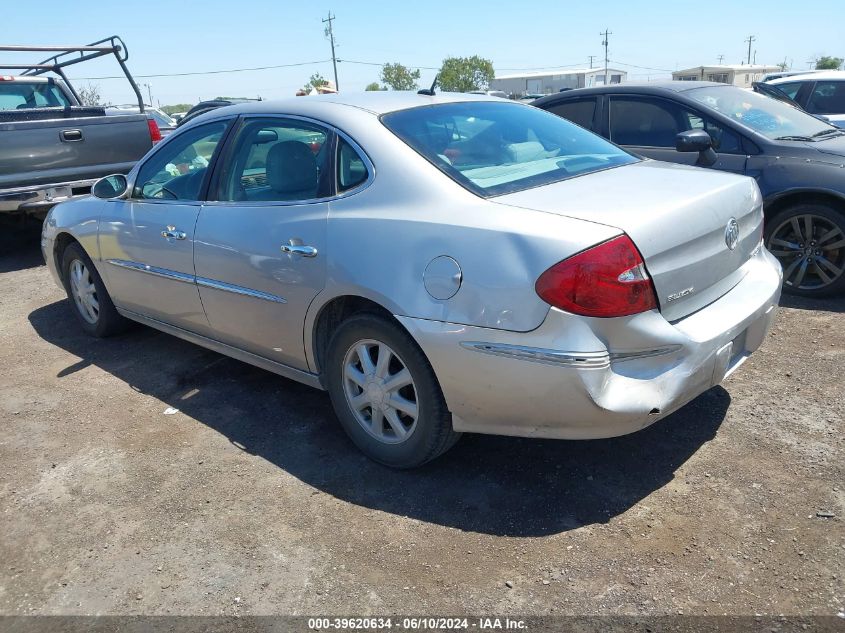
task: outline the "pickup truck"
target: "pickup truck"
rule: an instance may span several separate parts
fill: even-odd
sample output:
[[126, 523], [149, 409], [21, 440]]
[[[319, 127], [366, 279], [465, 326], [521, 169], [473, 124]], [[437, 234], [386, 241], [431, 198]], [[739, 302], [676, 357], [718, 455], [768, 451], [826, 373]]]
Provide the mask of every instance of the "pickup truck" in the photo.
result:
[[[113, 37], [84, 47], [24, 47], [2, 46], [0, 51], [50, 50], [59, 53], [42, 63], [28, 66], [0, 64], [0, 72], [10, 69], [25, 70], [21, 75], [0, 75], [0, 213], [24, 214], [42, 218], [55, 203], [89, 194], [93, 182], [105, 175], [129, 172], [134, 165], [161, 137], [155, 121], [146, 115], [140, 93], [124, 63], [128, 55], [120, 38]], [[67, 65], [110, 54], [115, 55], [139, 98], [139, 111], [107, 115], [104, 107], [83, 106], [63, 71]], [[80, 55], [67, 60], [61, 57], [72, 53]], [[50, 71], [58, 76], [41, 76]]]

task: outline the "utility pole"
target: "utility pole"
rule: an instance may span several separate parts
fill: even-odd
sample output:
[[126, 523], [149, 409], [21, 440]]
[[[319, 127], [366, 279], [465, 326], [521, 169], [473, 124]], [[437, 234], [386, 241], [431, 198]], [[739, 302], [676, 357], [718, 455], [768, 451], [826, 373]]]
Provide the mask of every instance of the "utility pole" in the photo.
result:
[[818, 60], [814, 59], [809, 59], [811, 60], [807, 60], [808, 66], [809, 69], [813, 69]]
[[725, 55], [721, 54], [719, 55], [718, 56], [718, 64], [721, 65], [722, 65], [723, 60]]
[[608, 72], [608, 49], [609, 41], [608, 36], [613, 33], [606, 29], [605, 33], [600, 33], [605, 39], [601, 42], [605, 49], [604, 63], [604, 85], [609, 85]]
[[333, 28], [332, 21], [337, 17], [332, 15], [331, 11], [329, 11], [328, 17], [322, 20], [323, 23], [328, 23], [328, 26], [324, 28], [326, 36], [329, 37], [331, 45], [333, 67], [334, 71], [335, 88], [339, 93], [339, 87], [335, 51], [335, 43], [333, 33]]
[[757, 65], [756, 64], [756, 54], [757, 52], [755, 48], [753, 58], [753, 64]]
[[752, 42], [756, 41], [756, 37], [754, 35], [750, 35], [747, 40], [744, 41], [748, 43], [748, 53], [747, 62], [750, 66], [751, 62], [751, 50]]
[[594, 55], [590, 55], [589, 58], [590, 69], [594, 68], [593, 67], [593, 60], [595, 56]]
[[146, 87], [148, 91], [148, 98], [150, 107], [153, 107], [153, 104], [151, 94], [151, 85], [148, 83], [141, 84]]

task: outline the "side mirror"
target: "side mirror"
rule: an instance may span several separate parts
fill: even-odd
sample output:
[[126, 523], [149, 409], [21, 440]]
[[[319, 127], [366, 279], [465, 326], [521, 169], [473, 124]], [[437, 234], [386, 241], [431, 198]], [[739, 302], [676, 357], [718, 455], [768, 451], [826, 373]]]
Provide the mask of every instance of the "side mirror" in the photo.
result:
[[126, 176], [122, 174], [114, 174], [102, 178], [95, 182], [91, 190], [92, 195], [100, 199], [112, 199], [122, 196], [126, 191], [128, 187], [128, 182]]
[[699, 166], [708, 167], [714, 164], [718, 158], [715, 152], [712, 148], [712, 140], [709, 134], [704, 130], [691, 130], [679, 133], [676, 137], [676, 150], [679, 152], [698, 152], [699, 156], [696, 165]]

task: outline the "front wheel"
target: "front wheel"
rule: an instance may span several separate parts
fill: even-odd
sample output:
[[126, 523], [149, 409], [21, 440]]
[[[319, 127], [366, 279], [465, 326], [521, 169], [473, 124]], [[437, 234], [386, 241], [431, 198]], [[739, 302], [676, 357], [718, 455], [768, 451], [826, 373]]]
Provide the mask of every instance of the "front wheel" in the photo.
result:
[[786, 293], [810, 297], [822, 297], [845, 292], [845, 214], [825, 204], [800, 204], [788, 208], [774, 216], [767, 224], [765, 241], [768, 249], [780, 262], [783, 268], [784, 280], [783, 288]]
[[89, 257], [78, 243], [72, 243], [66, 247], [62, 256], [62, 276], [67, 294], [75, 316], [86, 333], [96, 337], [105, 337], [125, 329], [129, 322], [118, 313], [114, 306], [102, 280]]
[[435, 374], [422, 351], [406, 332], [393, 322], [375, 315], [365, 314], [353, 317], [342, 323], [333, 336], [328, 348], [326, 370], [327, 385], [334, 409], [344, 429], [360, 450], [373, 460], [395, 468], [413, 468], [434, 459], [453, 445], [459, 436], [452, 429], [451, 418]]

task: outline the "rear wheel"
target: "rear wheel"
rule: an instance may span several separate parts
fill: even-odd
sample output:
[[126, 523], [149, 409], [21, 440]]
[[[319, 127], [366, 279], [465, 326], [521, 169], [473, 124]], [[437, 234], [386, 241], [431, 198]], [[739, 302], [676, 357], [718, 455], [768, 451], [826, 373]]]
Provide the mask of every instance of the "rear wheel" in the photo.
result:
[[836, 209], [824, 204], [800, 204], [788, 208], [774, 216], [767, 224], [766, 235], [766, 246], [781, 263], [784, 274], [784, 291], [791, 294], [813, 297], [827, 296], [845, 291], [845, 215]]
[[382, 317], [367, 314], [352, 317], [340, 325], [329, 344], [326, 366], [328, 388], [335, 411], [344, 429], [356, 445], [371, 459], [395, 468], [413, 468], [437, 457], [453, 445], [459, 436], [452, 430], [451, 419], [437, 379], [424, 354], [408, 334], [397, 325]]
[[76, 318], [86, 333], [96, 337], [105, 337], [125, 329], [129, 322], [117, 312], [99, 275], [89, 257], [78, 243], [72, 243], [65, 248], [62, 257], [62, 275], [66, 291]]

